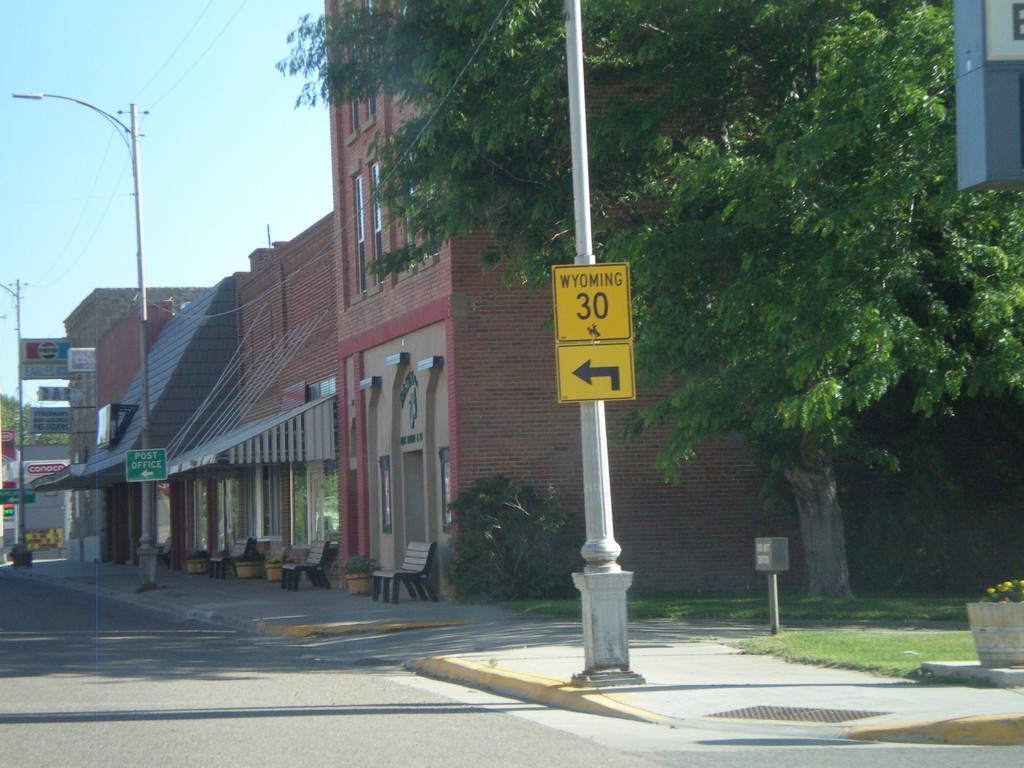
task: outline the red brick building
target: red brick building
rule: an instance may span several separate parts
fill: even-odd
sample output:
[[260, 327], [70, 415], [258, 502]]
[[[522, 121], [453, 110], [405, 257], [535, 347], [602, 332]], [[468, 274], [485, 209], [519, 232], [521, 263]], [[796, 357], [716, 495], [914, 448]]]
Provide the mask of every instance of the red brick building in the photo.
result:
[[233, 275], [235, 290], [231, 321], [237, 341], [230, 360], [223, 360], [224, 375], [218, 386], [220, 407], [197, 412], [194, 429], [173, 444], [169, 459], [178, 540], [183, 551], [230, 549], [235, 542], [255, 537], [265, 553], [277, 555], [292, 547], [306, 547], [318, 539], [338, 539], [340, 526], [337, 488], [336, 383], [336, 290], [332, 219], [328, 215], [293, 239], [250, 253], [250, 271]]
[[[402, 274], [376, 281], [371, 263], [382, 254], [406, 242], [407, 232], [380, 208], [373, 193], [381, 176], [371, 147], [376, 133], [390, 130], [402, 119], [393, 100], [383, 93], [370, 103], [332, 105], [331, 121], [339, 291], [338, 334], [341, 488], [344, 509], [343, 554], [372, 553], [386, 568], [398, 561], [409, 540], [439, 541], [444, 554], [452, 529], [446, 502], [481, 479], [501, 474], [556, 492], [558, 500], [578, 516], [582, 538], [583, 494], [579, 407], [557, 402], [551, 294], [503, 284], [501, 269], [485, 272], [481, 263], [487, 242], [469, 237], [443, 244], [432, 258]], [[794, 534], [793, 522], [762, 513], [759, 473], [741, 442], [724, 439], [706, 447], [685, 469], [681, 484], [667, 485], [653, 461], [661, 436], [653, 433], [629, 444], [616, 438], [636, 403], [608, 404], [615, 536], [623, 551], [619, 564], [634, 571], [636, 589], [695, 589], [732, 588], [754, 584], [753, 539], [758, 536]]]

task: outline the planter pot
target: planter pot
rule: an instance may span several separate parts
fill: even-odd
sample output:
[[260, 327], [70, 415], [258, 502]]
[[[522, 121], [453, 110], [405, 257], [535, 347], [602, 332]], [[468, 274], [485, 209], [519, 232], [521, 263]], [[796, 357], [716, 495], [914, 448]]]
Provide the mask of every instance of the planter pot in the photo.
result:
[[977, 653], [982, 666], [989, 668], [1001, 668], [1015, 666], [1024, 666], [1024, 603], [1006, 602], [1008, 603], [971, 603], [967, 605], [969, 622]]
[[236, 562], [234, 563], [237, 576], [241, 579], [263, 578], [264, 574], [264, 561], [244, 562]]
[[282, 578], [282, 566], [279, 562], [278, 564], [265, 564], [265, 575], [267, 580], [271, 582], [280, 582]]
[[196, 575], [209, 573], [209, 561], [205, 559], [201, 560], [186, 560], [185, 563], [188, 575]]
[[358, 575], [354, 574], [346, 576], [347, 585], [350, 593], [355, 596], [364, 596], [371, 594], [372, 584], [372, 575], [368, 574], [364, 575]]

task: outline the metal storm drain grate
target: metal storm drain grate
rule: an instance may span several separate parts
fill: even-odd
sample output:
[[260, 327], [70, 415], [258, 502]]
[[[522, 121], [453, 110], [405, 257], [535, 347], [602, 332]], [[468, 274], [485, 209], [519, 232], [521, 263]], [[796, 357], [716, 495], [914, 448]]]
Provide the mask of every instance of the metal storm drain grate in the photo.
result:
[[740, 719], [772, 720], [825, 723], [841, 723], [890, 714], [885, 712], [827, 709], [800, 707], [757, 706], [706, 715], [710, 717]]

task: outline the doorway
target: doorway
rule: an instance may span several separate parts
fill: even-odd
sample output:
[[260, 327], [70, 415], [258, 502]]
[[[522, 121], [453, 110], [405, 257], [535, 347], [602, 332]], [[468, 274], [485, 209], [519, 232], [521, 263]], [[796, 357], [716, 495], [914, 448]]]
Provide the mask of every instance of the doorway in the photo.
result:
[[424, 480], [423, 451], [414, 451], [403, 454], [402, 460], [403, 507], [406, 541], [428, 541], [427, 532], [426, 509], [424, 491]]

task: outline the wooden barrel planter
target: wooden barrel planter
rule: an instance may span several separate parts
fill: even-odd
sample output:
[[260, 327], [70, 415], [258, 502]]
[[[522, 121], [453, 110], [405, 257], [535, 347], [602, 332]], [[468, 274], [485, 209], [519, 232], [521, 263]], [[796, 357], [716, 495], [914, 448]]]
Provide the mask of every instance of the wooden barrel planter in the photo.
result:
[[263, 578], [264, 574], [264, 562], [260, 560], [258, 561], [236, 561], [234, 565], [237, 576], [241, 579]]
[[188, 575], [192, 575], [209, 574], [209, 560], [204, 558], [205, 559], [187, 560], [185, 562], [186, 568]]
[[282, 578], [282, 563], [267, 563], [265, 566], [265, 575], [268, 582], [280, 582]]
[[350, 594], [356, 596], [364, 596], [371, 594], [372, 582], [372, 575], [368, 574], [362, 575], [351, 574], [346, 576], [347, 587]]
[[991, 603], [971, 603], [967, 604], [969, 623], [979, 660], [983, 667], [992, 668], [1019, 667], [1024, 666], [1024, 603], [1016, 602], [993, 602]]

